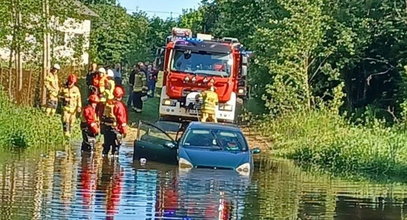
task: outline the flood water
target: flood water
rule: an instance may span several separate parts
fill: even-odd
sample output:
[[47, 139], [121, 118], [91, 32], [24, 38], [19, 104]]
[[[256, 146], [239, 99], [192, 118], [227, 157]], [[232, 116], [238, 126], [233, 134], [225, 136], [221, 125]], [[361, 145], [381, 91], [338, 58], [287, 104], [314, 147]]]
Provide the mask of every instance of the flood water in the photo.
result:
[[288, 161], [257, 158], [255, 173], [250, 178], [241, 176], [232, 171], [218, 170], [192, 170], [188, 172], [182, 172], [175, 166], [161, 164], [148, 161], [145, 167], [132, 160], [132, 147], [123, 147], [119, 158], [103, 158], [98, 154], [93, 156], [85, 155], [81, 156], [77, 147], [67, 147], [61, 150], [48, 150], [32, 152], [10, 153], [0, 157], [0, 219], [333, 219], [402, 219], [407, 217], [406, 210], [407, 186], [400, 184], [381, 184], [369, 182], [355, 182], [330, 177], [326, 175], [305, 172]]

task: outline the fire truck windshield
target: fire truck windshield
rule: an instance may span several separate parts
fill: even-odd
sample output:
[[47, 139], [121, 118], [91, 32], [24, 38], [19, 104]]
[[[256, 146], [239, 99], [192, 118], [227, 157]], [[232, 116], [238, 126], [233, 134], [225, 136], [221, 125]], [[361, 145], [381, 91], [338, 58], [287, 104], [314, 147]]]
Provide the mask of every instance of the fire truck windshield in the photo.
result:
[[221, 53], [193, 52], [189, 51], [179, 50], [175, 50], [172, 60], [171, 69], [173, 71], [181, 72], [190, 73], [197, 75], [202, 75], [217, 76], [226, 77], [230, 76], [232, 62], [233, 62], [231, 54]]

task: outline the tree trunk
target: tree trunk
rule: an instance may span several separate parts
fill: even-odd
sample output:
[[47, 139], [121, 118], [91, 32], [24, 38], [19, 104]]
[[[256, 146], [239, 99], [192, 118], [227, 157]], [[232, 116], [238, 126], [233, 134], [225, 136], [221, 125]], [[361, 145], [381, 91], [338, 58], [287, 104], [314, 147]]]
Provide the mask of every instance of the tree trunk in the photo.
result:
[[10, 49], [9, 59], [8, 66], [8, 71], [9, 69], [8, 76], [8, 92], [10, 99], [12, 96], [12, 78], [13, 74], [12, 73], [13, 65], [12, 61], [14, 49], [13, 42], [12, 45]]
[[29, 72], [27, 93], [26, 98], [27, 98], [27, 102], [26, 104], [30, 106], [32, 106], [34, 103], [32, 97], [33, 99], [33, 94], [35, 93], [31, 91], [32, 89], [32, 70], [29, 71]]
[[41, 105], [45, 105], [46, 101], [46, 91], [44, 82], [47, 75], [50, 67], [49, 60], [49, 40], [48, 25], [49, 17], [48, 19], [49, 13], [49, 9], [48, 0], [43, 0], [43, 14], [44, 20], [43, 33], [43, 65], [41, 77]]
[[3, 70], [1, 62], [0, 65], [0, 86], [3, 86]]
[[11, 6], [13, 11], [11, 14], [11, 23], [15, 26], [12, 28], [13, 32], [10, 46], [9, 60], [8, 65], [9, 70], [8, 79], [8, 93], [10, 98], [12, 98], [12, 86], [13, 68], [13, 58], [15, 50], [16, 42], [16, 31], [15, 27], [16, 23], [15, 14], [16, 8], [14, 0], [11, 0]]
[[311, 94], [309, 82], [308, 70], [309, 64], [309, 57], [308, 54], [304, 60], [304, 68], [303, 73], [304, 73], [303, 77], [305, 93], [305, 97], [306, 107], [308, 111], [311, 107]]
[[24, 37], [21, 32], [22, 19], [21, 10], [20, 0], [17, 0], [17, 15], [16, 13], [17, 19], [17, 33], [20, 34], [21, 37], [22, 35], [21, 39], [18, 39], [17, 44], [17, 61], [16, 59], [17, 65], [16, 72], [18, 77], [16, 78], [18, 79], [17, 83], [17, 87], [18, 95], [20, 96], [22, 95], [21, 92], [23, 85], [23, 71], [22, 66], [21, 47], [21, 41], [25, 41]]

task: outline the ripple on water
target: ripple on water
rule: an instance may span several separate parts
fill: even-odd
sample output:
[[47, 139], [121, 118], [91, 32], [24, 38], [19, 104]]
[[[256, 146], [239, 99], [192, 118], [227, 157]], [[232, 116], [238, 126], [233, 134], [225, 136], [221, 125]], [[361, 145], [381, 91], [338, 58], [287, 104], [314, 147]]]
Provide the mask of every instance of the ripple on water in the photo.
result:
[[251, 177], [240, 176], [233, 171], [223, 170], [206, 170], [198, 169], [187, 172], [180, 170], [175, 166], [156, 163], [147, 160], [147, 166], [140, 166], [137, 160], [134, 164], [131, 156], [132, 148], [123, 147], [119, 158], [103, 158], [98, 154], [81, 156], [77, 148], [56, 152], [46, 152], [48, 157], [21, 154], [17, 155], [11, 154], [8, 162], [0, 162], [0, 215], [2, 219], [105, 219], [110, 216], [119, 219], [280, 219], [301, 219], [328, 218], [349, 219], [356, 215], [366, 219], [386, 217], [393, 219], [405, 218], [406, 186], [401, 184], [380, 184], [368, 182], [353, 182], [320, 174], [305, 172], [288, 161], [280, 160], [259, 159], [256, 163], [256, 170]]

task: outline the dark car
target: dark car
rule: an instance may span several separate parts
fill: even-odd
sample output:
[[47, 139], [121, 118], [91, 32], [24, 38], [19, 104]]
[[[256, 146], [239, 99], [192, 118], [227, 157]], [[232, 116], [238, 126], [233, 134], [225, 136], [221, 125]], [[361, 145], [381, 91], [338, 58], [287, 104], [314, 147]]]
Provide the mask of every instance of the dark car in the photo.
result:
[[180, 130], [168, 132], [163, 129], [162, 126], [141, 122], [139, 126], [139, 133], [135, 144], [134, 155], [136, 159], [143, 158], [163, 162], [178, 163], [181, 169], [202, 168], [224, 169], [235, 170], [242, 174], [249, 174], [253, 169], [253, 160], [252, 155], [261, 152], [257, 148], [250, 150], [247, 142], [242, 132], [237, 126], [213, 123], [192, 122], [184, 129], [179, 125]]
[[140, 121], [138, 126], [138, 130], [137, 137], [134, 144], [134, 159], [146, 158], [144, 159], [155, 161], [173, 164], [177, 164], [177, 149], [174, 147], [169, 147], [168, 144], [173, 142], [178, 139], [178, 136], [181, 136], [182, 132], [182, 124], [175, 122], [159, 121], [153, 124], [148, 122]]

